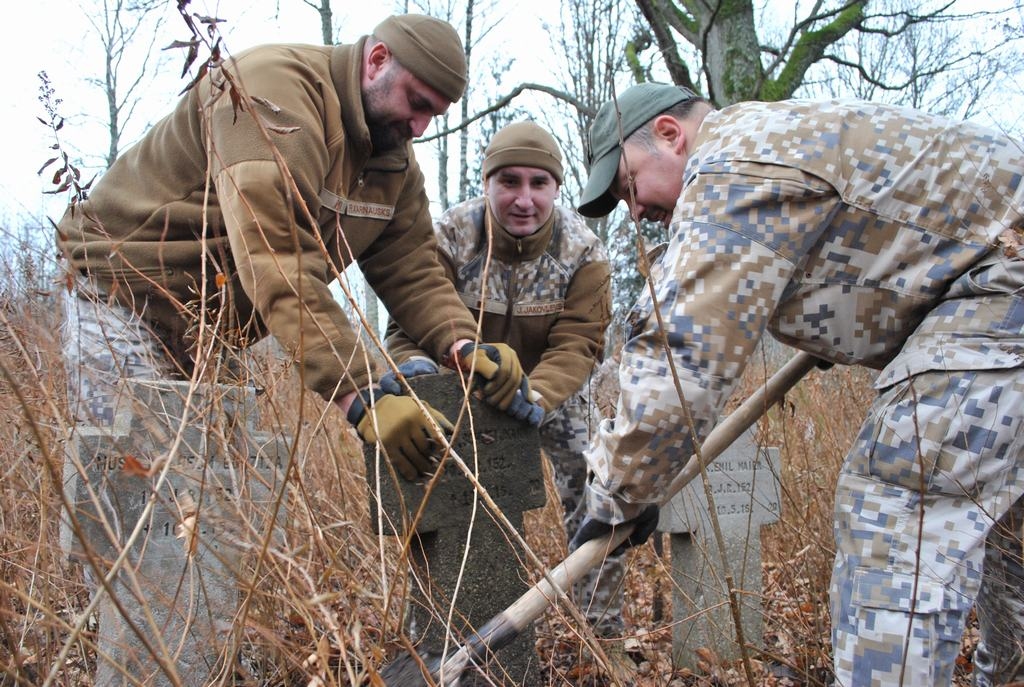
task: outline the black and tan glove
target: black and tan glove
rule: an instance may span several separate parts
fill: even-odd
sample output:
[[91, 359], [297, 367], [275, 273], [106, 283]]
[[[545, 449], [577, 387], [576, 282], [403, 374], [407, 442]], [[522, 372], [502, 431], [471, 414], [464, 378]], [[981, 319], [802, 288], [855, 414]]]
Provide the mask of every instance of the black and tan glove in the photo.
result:
[[[361, 439], [369, 445], [379, 441], [386, 455], [400, 474], [410, 481], [433, 471], [436, 462], [431, 458], [437, 445], [431, 433], [430, 424], [412, 397], [388, 394], [376, 388], [371, 396], [369, 389], [357, 394], [347, 413], [347, 419], [356, 429]], [[442, 413], [423, 402], [424, 406], [445, 434], [453, 432], [453, 426]]]
[[539, 403], [542, 399], [538, 393], [531, 391], [527, 377], [524, 376], [522, 385], [515, 395], [512, 402], [505, 411], [506, 414], [533, 427], [539, 427], [543, 422], [545, 415], [544, 407]]
[[[414, 356], [396, 367], [401, 376], [407, 379], [417, 376], [435, 374], [439, 372], [439, 367], [433, 360], [420, 356]], [[389, 370], [379, 378], [379, 384], [384, 393], [396, 395], [404, 395], [405, 391], [394, 371]]]
[[525, 399], [530, 400], [529, 383], [514, 349], [503, 343], [467, 343], [459, 350], [460, 366], [464, 371], [474, 370], [485, 382], [480, 388], [484, 401], [506, 412], [516, 399], [516, 393], [522, 393]]
[[[629, 524], [634, 526], [633, 531], [626, 541], [617, 547], [610, 555], [614, 556], [621, 555], [629, 548], [643, 544], [656, 530], [659, 522], [660, 508], [655, 504], [649, 504], [634, 518], [618, 526]], [[595, 519], [591, 515], [586, 515], [569, 543], [569, 551], [573, 552], [587, 541], [608, 535], [614, 531], [617, 526]]]

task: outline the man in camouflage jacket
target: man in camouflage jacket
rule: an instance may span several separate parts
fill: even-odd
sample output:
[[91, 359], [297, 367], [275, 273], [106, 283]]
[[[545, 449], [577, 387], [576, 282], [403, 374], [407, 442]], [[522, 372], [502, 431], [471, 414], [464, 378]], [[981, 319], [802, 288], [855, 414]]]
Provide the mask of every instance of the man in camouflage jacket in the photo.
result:
[[[464, 303], [481, 319], [482, 338], [506, 343], [517, 352], [529, 379], [530, 388], [539, 394], [533, 407], [516, 416], [540, 427], [541, 443], [551, 461], [569, 533], [575, 530], [583, 514], [581, 499], [586, 481], [586, 463], [582, 454], [589, 443], [596, 423], [587, 380], [602, 356], [610, 308], [609, 264], [603, 244], [574, 211], [554, 205], [563, 177], [561, 153], [553, 137], [537, 124], [526, 121], [508, 125], [494, 135], [486, 150], [483, 165], [485, 195], [449, 209], [435, 225], [441, 263]], [[622, 558], [616, 556], [580, 584], [580, 604], [597, 632], [611, 636], [621, 632]], [[405, 372], [430, 372], [436, 369], [429, 357], [400, 327], [391, 323], [386, 347]]]
[[[830, 590], [836, 682], [847, 687], [890, 685], [949, 685], [970, 608], [976, 603], [982, 638], [975, 656], [975, 683], [984, 686], [1023, 679], [1020, 640], [1024, 635], [1024, 569], [1021, 565], [1024, 475], [1024, 263], [1014, 250], [1024, 219], [1024, 148], [998, 132], [912, 110], [862, 102], [741, 103], [718, 111], [684, 88], [642, 83], [602, 108], [590, 131], [590, 175], [579, 209], [585, 216], [602, 216], [624, 199], [633, 216], [671, 224], [671, 242], [651, 273], [670, 349], [663, 348], [651, 297], [640, 299], [620, 368], [621, 396], [615, 420], [603, 423], [587, 456], [595, 476], [588, 489], [588, 514], [573, 545], [634, 519], [641, 540], [672, 477], [694, 452], [690, 428], [680, 421], [686, 409], [698, 441], [712, 429], [763, 332], [827, 361], [878, 368], [877, 397], [839, 476], [835, 508], [836, 561]], [[683, 392], [679, 398], [666, 362], [672, 355]]]

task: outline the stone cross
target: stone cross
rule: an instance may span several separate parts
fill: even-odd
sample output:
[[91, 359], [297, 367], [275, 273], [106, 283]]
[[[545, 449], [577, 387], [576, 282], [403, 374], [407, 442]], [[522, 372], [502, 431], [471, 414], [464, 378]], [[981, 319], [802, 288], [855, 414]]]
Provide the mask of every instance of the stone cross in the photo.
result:
[[[427, 497], [429, 478], [413, 483], [399, 477], [399, 490], [395, 488], [383, 455], [368, 445], [365, 450], [372, 521], [384, 523], [377, 533], [403, 536], [426, 498], [421, 517], [416, 525], [411, 555], [412, 580], [405, 629], [420, 651], [433, 656], [450, 655], [461, 645], [463, 638], [514, 602], [529, 587], [520, 548], [497, 523], [462, 471], [456, 465], [447, 464]], [[538, 431], [472, 398], [452, 445], [513, 526], [523, 534], [523, 512], [544, 506], [545, 496]], [[459, 685], [537, 685], [541, 683], [532, 625], [486, 664], [487, 676], [466, 673]], [[459, 418], [465, 396], [457, 375], [450, 373], [415, 377], [409, 380], [417, 395], [455, 423]]]
[[[695, 650], [701, 647], [711, 648], [721, 660], [733, 660], [740, 657], [726, 583], [726, 575], [712, 528], [702, 478], [698, 476], [678, 493], [662, 510], [659, 530], [670, 533], [673, 577], [673, 656], [676, 666], [696, 669]], [[738, 595], [744, 639], [749, 644], [759, 645], [762, 639], [762, 585], [760, 535], [761, 526], [778, 521], [780, 500], [777, 476], [778, 450], [761, 448], [755, 444], [753, 433], [748, 431], [706, 468], [716, 512], [725, 543], [725, 555]]]
[[[62, 521], [62, 543], [83, 562], [87, 577], [96, 591], [101, 587], [99, 578], [126, 549], [127, 557], [99, 607], [99, 633], [96, 684], [107, 686], [130, 684], [128, 677], [153, 686], [174, 685], [171, 670], [185, 687], [205, 685], [232, 666], [234, 657], [232, 630], [238, 605], [237, 579], [244, 573], [245, 553], [267, 536], [269, 513], [283, 480], [288, 453], [287, 439], [255, 431], [256, 411], [254, 390], [237, 386], [127, 379], [123, 389], [131, 404], [118, 414], [112, 427], [77, 426], [68, 446], [64, 490], [74, 507]], [[100, 563], [98, 572], [85, 559], [86, 546]], [[73, 535], [72, 519], [77, 520], [81, 540]], [[140, 535], [129, 542], [137, 527]]]

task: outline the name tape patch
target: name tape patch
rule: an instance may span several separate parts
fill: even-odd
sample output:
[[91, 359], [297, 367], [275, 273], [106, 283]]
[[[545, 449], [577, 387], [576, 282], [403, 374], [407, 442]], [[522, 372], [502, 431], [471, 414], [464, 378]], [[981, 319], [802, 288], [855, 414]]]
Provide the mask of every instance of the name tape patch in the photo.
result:
[[324, 188], [320, 194], [319, 198], [323, 206], [328, 208], [341, 215], [355, 217], [388, 220], [394, 218], [395, 206], [346, 199]]

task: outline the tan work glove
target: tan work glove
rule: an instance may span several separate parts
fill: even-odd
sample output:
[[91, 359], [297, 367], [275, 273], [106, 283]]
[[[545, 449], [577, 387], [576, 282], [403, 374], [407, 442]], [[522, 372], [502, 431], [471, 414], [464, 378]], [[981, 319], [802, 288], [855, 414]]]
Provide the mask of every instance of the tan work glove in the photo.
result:
[[[356, 429], [361, 439], [368, 445], [379, 441], [386, 455], [401, 475], [410, 481], [433, 471], [436, 461], [431, 457], [438, 446], [432, 435], [429, 423], [412, 397], [387, 394], [376, 388], [372, 400], [369, 390], [357, 394], [347, 413], [347, 419]], [[424, 402], [422, 403], [442, 430], [450, 435], [454, 429], [447, 417]]]
[[510, 346], [500, 343], [466, 343], [459, 351], [459, 366], [466, 371], [472, 369], [485, 381], [481, 389], [485, 401], [503, 411], [507, 411], [516, 399], [517, 392], [521, 392], [526, 400], [530, 400], [529, 383], [516, 353]]

